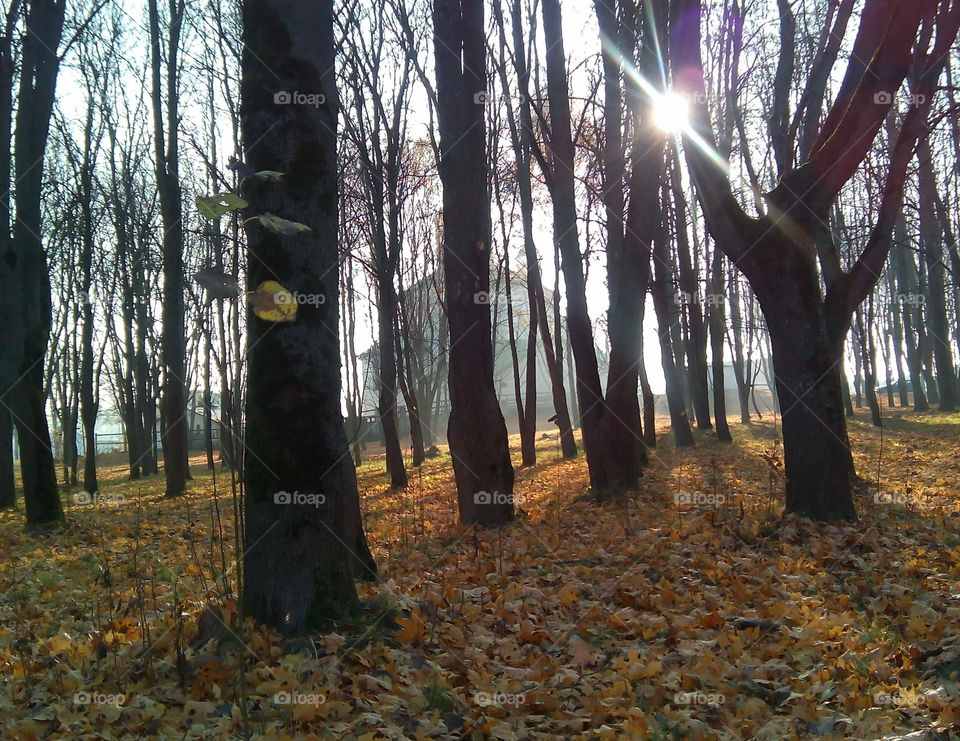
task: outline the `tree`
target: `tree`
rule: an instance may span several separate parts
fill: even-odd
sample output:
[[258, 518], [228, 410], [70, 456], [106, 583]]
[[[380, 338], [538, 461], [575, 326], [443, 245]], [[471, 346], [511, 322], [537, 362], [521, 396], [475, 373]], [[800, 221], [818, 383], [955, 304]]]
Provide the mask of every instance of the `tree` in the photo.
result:
[[[733, 195], [727, 174], [713, 160], [717, 149], [706, 107], [707, 96], [701, 59], [700, 0], [681, 0], [672, 19], [671, 66], [676, 87], [693, 94], [692, 123], [683, 133], [686, 158], [710, 231], [720, 248], [746, 276], [757, 297], [770, 333], [778, 398], [781, 404], [786, 481], [786, 510], [822, 520], [852, 519], [856, 516], [851, 493], [852, 465], [841, 394], [839, 373], [843, 344], [854, 310], [877, 283], [889, 250], [891, 234], [902, 200], [907, 163], [919, 138], [945, 57], [956, 36], [960, 5], [949, 1], [923, 4], [866, 0], [851, 55], [834, 103], [820, 124], [824, 76], [829, 77], [836, 51], [817, 60], [800, 99], [807, 124], [801, 135], [800, 164], [793, 166], [796, 126], [772, 140], [780, 168], [778, 185], [765, 196], [766, 212], [757, 217], [749, 217]], [[887, 174], [880, 214], [867, 246], [847, 272], [843, 270], [826, 224], [829, 211], [841, 189], [862, 164], [892, 105], [893, 96], [913, 68], [912, 93], [926, 102], [913, 105], [902, 123]], [[774, 111], [789, 105], [790, 85], [774, 85]], [[781, 37], [781, 56], [792, 55], [792, 39]], [[821, 291], [821, 272], [827, 288]]]
[[[642, 331], [646, 296], [649, 285], [652, 245], [662, 227], [657, 187], [663, 167], [664, 135], [653, 124], [651, 98], [642, 92], [637, 78], [657, 76], [659, 23], [666, 3], [654, 2], [641, 14], [633, 2], [618, 3], [611, 0], [594, 0], [603, 47], [604, 101], [603, 187], [606, 222], [607, 280], [609, 296], [608, 322], [610, 342], [610, 357], [603, 414], [602, 444], [609, 449], [609, 479], [606, 484], [614, 491], [634, 487], [646, 458], [638, 392], [642, 354]], [[624, 153], [621, 75], [625, 78], [631, 133], [629, 161]], [[624, 202], [625, 184], [629, 189], [629, 203]]]
[[[395, 284], [402, 246], [401, 215], [409, 187], [404, 176], [404, 160], [412, 69], [410, 57], [401, 54], [397, 79], [384, 79], [384, 65], [391, 52], [385, 22], [388, 18], [382, 1], [362, 18], [354, 15], [345, 30], [346, 44], [349, 50], [345, 83], [351, 94], [350, 116], [345, 117], [345, 126], [357, 156], [363, 192], [362, 197], [372, 255], [371, 276], [375, 284], [378, 331], [378, 412], [384, 437], [387, 470], [394, 488], [403, 488], [407, 482], [397, 418], [399, 344], [395, 343], [398, 314], [398, 298]], [[421, 444], [416, 466], [423, 461]]]
[[[178, 60], [186, 0], [168, 0], [168, 33], [163, 55], [158, 0], [148, 0], [151, 58], [151, 97], [152, 101], [155, 169], [163, 227], [162, 246], [163, 260], [162, 340], [161, 345], [163, 372], [162, 415], [162, 438], [167, 497], [175, 497], [184, 493], [189, 476], [187, 438], [186, 378], [183, 267], [184, 235], [179, 160], [179, 73]], [[165, 86], [162, 78], [164, 58], [166, 62]]]
[[[43, 362], [49, 339], [52, 312], [49, 273], [42, 239], [41, 199], [45, 157], [60, 61], [59, 50], [65, 18], [64, 0], [44, 0], [30, 3], [26, 10], [25, 23], [30, 32], [23, 35], [12, 163], [9, 142], [14, 70], [10, 41], [21, 4], [13, 3], [6, 16], [0, 99], [0, 179], [6, 213], [0, 233], [0, 319], [2, 326], [0, 365], [0, 398], [9, 406], [17, 428], [28, 526], [44, 526], [62, 521], [63, 515], [56, 479], [51, 441], [46, 417]], [[9, 208], [11, 163], [15, 174], [14, 209]], [[11, 229], [10, 218], [15, 211], [16, 217]]]
[[[243, 587], [244, 614], [290, 635], [351, 614], [358, 603], [353, 578], [370, 574], [374, 568], [362, 528], [356, 482], [340, 408], [341, 381], [338, 324], [338, 193], [336, 154], [338, 102], [334, 72], [333, 2], [294, 3], [283, 0], [249, 0], [244, 5], [241, 98], [241, 123], [247, 165], [252, 169], [243, 182], [243, 193], [249, 205], [247, 281], [251, 290], [270, 280], [293, 292], [318, 298], [298, 306], [294, 321], [273, 323], [252, 312], [248, 314], [248, 382], [243, 476], [245, 485]], [[265, 214], [307, 226], [310, 233], [290, 234], [291, 229], [272, 227]], [[311, 95], [316, 105], [297, 103], [297, 95]], [[281, 178], [253, 176], [261, 171], [283, 172]]]
[[443, 257], [446, 307], [449, 326], [449, 389], [451, 409], [447, 433], [457, 485], [460, 519], [463, 524], [499, 524], [512, 519], [514, 510], [512, 498], [514, 473], [510, 459], [506, 428], [493, 383], [493, 355], [491, 329], [489, 270], [492, 236], [484, 107], [486, 86], [486, 46], [483, 3], [466, 0], [434, 0], [433, 14], [437, 109], [440, 143], [439, 171], [443, 187]]
[[522, 93], [517, 100], [517, 121], [514, 116], [506, 68], [507, 44], [502, 10], [499, 3], [494, 3], [494, 14], [498, 29], [500, 58], [499, 71], [506, 104], [510, 138], [512, 146], [517, 189], [520, 202], [526, 272], [528, 319], [525, 396], [521, 418], [522, 458], [525, 466], [535, 463], [536, 403], [536, 353], [538, 330], [543, 342], [544, 354], [551, 383], [552, 398], [563, 458], [570, 458], [577, 456], [577, 447], [573, 433], [562, 370], [550, 331], [538, 254], [533, 234], [533, 197], [531, 173], [532, 150], [536, 145], [529, 91], [530, 74], [522, 25], [521, 0], [512, 0], [511, 15], [513, 50], [512, 55], [518, 90]]
[[[576, 368], [576, 386], [584, 444], [592, 489], [598, 497], [608, 496], [615, 486], [611, 479], [610, 463], [612, 454], [604, 438], [603, 420], [606, 413], [591, 322], [587, 308], [583, 259], [579, 243], [575, 190], [575, 152], [571, 129], [571, 119], [560, 6], [558, 0], [545, 0], [541, 6], [546, 49], [547, 87], [549, 103], [548, 155], [538, 154], [538, 159], [550, 189], [553, 211], [554, 242], [561, 261], [567, 301], [567, 327], [570, 345]], [[558, 358], [560, 354], [560, 332], [555, 332]], [[636, 425], [628, 423], [635, 432], [640, 423], [638, 414]]]

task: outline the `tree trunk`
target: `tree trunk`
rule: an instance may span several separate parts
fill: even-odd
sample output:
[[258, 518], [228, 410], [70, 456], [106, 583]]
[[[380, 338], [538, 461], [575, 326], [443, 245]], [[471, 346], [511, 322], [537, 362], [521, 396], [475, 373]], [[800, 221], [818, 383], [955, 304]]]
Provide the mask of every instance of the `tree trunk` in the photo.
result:
[[27, 524], [32, 527], [42, 527], [63, 521], [63, 515], [57, 483], [43, 396], [41, 391], [43, 370], [38, 358], [34, 358], [32, 366], [12, 391], [12, 412], [15, 416], [20, 453], [20, 460]]
[[855, 412], [853, 407], [852, 398], [849, 391], [849, 383], [844, 364], [841, 363], [840, 371], [841, 389], [845, 412], [847, 417], [855, 417]]
[[929, 411], [930, 407], [923, 387], [924, 383], [917, 335], [914, 331], [914, 322], [920, 322], [919, 299], [920, 294], [916, 282], [915, 272], [907, 241], [906, 226], [901, 216], [897, 222], [894, 234], [892, 265], [896, 276], [897, 293], [895, 297], [895, 311], [901, 312], [908, 370], [909, 370], [913, 397], [913, 412]]
[[[778, 397], [781, 407], [786, 485], [786, 512], [800, 514], [822, 521], [854, 520], [856, 515], [851, 493], [852, 462], [841, 395], [839, 370], [841, 343], [828, 327], [813, 250], [804, 253], [791, 251], [779, 265], [771, 266], [762, 280], [753, 279], [770, 334]], [[784, 239], [779, 231], [775, 230], [766, 239]]]
[[9, 509], [15, 507], [16, 495], [13, 444], [13, 428], [12, 417], [7, 406], [0, 404], [0, 509]]
[[[571, 351], [576, 367], [576, 390], [591, 487], [595, 494], [602, 497], [622, 486], [622, 481], [630, 478], [616, 469], [610, 435], [605, 428], [605, 418], [608, 413], [601, 385], [591, 321], [587, 309], [583, 260], [579, 244], [575, 195], [574, 148], [571, 132], [570, 107], [559, 0], [543, 0], [542, 15], [546, 45], [547, 84], [550, 109], [550, 144], [552, 164], [549, 168], [553, 214], [554, 239], [561, 259], [567, 302], [567, 329]], [[635, 435], [629, 445], [640, 445], [640, 437]], [[635, 428], [639, 428], [640, 420], [637, 408]]]
[[[175, 497], [184, 494], [189, 476], [186, 415], [185, 340], [183, 287], [183, 252], [182, 195], [179, 174], [179, 142], [178, 65], [179, 41], [183, 10], [172, 0], [166, 54], [161, 55], [161, 34], [157, 0], [148, 0], [152, 74], [152, 101], [155, 168], [163, 229], [162, 240], [163, 285], [161, 347], [163, 375], [162, 413], [164, 422], [162, 433], [164, 467], [166, 479], [165, 497]], [[164, 108], [162, 77], [164, 55], [166, 64], [166, 104]]]
[[742, 308], [740, 298], [739, 283], [732, 271], [729, 275], [729, 283], [731, 290], [730, 306], [731, 310], [731, 343], [733, 351], [733, 369], [737, 391], [738, 402], [741, 419], [741, 424], [752, 424], [748, 406], [749, 390], [746, 374], [749, 370], [745, 368], [743, 346], [743, 333]]
[[[242, 186], [252, 215], [271, 213], [310, 226], [310, 234], [290, 236], [272, 233], [254, 219], [247, 221], [249, 288], [255, 290], [263, 281], [278, 280], [287, 290], [324, 297], [325, 301], [299, 306], [294, 322], [273, 324], [248, 313], [248, 381], [245, 441], [249, 454], [244, 457], [245, 504], [243, 582], [243, 613], [289, 636], [354, 614], [357, 600], [353, 579], [375, 569], [363, 533], [356, 483], [340, 409], [340, 351], [338, 339], [338, 208], [336, 156], [337, 100], [334, 72], [333, 2], [325, 0], [307, 4], [276, 0], [254, 0], [244, 4], [241, 119], [244, 141], [259, 143], [247, 152], [248, 164], [257, 171], [271, 169], [285, 173], [281, 181], [246, 178]], [[321, 106], [276, 105], [274, 95], [293, 89], [324, 96]]]
[[[84, 299], [83, 316], [80, 386], [81, 414], [85, 448], [83, 486], [85, 492], [93, 494], [98, 491], [96, 455], [96, 431], [97, 405], [94, 388], [93, 310], [88, 288]], [[92, 238], [91, 240], [91, 256], [92, 260]]]
[[[533, 466], [536, 460], [535, 445], [535, 417], [532, 425], [529, 423], [523, 397], [517, 341], [512, 290], [512, 279], [509, 260], [509, 242], [505, 237], [503, 247], [504, 255], [505, 291], [508, 333], [508, 340], [514, 384], [514, 395], [521, 441], [521, 465], [526, 466]], [[497, 189], [497, 202], [499, 211], [502, 204], [499, 192], [499, 178], [494, 175], [494, 182]], [[535, 415], [535, 404], [532, 411]]]
[[14, 334], [13, 341], [22, 340], [22, 361], [9, 396], [17, 426], [27, 526], [36, 527], [59, 523], [63, 518], [45, 406], [44, 361], [48, 344], [52, 313], [49, 272], [41, 239], [42, 229], [41, 198], [45, 156], [60, 59], [58, 54], [64, 21], [65, 3], [61, 2], [29, 3], [25, 25], [31, 31], [22, 37], [20, 80], [14, 150], [16, 180], [13, 237], [12, 243], [21, 303], [16, 312], [22, 319], [21, 333]]
[[707, 300], [709, 329], [712, 360], [712, 373], [714, 412], [718, 439], [723, 442], [732, 442], [732, 436], [730, 432], [726, 414], [726, 404], [723, 362], [724, 354], [725, 319], [723, 285], [723, 261], [722, 252], [715, 247], [712, 262], [710, 277], [710, 293]]
[[[540, 264], [533, 236], [533, 205], [530, 162], [531, 156], [531, 142], [535, 141], [529, 96], [529, 74], [521, 14], [521, 0], [513, 0], [511, 7], [514, 64], [519, 88], [522, 94], [518, 102], [519, 114], [519, 129], [510, 117], [510, 132], [514, 150], [517, 182], [521, 212], [526, 270], [528, 318], [523, 421], [526, 436], [532, 441], [529, 451], [522, 451], [524, 462], [533, 465], [536, 459], [535, 440], [537, 421], [537, 331], [542, 332], [545, 353], [552, 387], [559, 383], [559, 388], [552, 388], [554, 407], [564, 458], [573, 458], [578, 452], [573, 436], [562, 374], [557, 372], [556, 362], [549, 336], [549, 326], [545, 313]], [[498, 2], [494, 9], [501, 37], [501, 46], [505, 51], [506, 43], [500, 7]], [[503, 79], [504, 89], [509, 83]]]
[[[378, 412], [384, 437], [386, 457], [386, 467], [391, 479], [391, 486], [396, 489], [406, 487], [407, 477], [399, 435], [396, 405], [397, 401], [397, 380], [396, 349], [394, 339], [394, 323], [397, 312], [396, 297], [393, 288], [391, 271], [390, 277], [378, 277], [378, 297], [377, 304], [378, 326], [379, 377]], [[389, 287], [384, 285], [384, 281], [389, 282]]]
[[[856, 327], [855, 336], [862, 364], [864, 380], [864, 391], [868, 407], [871, 413], [872, 424], [878, 427], [882, 426], [882, 421], [876, 389], [875, 366], [875, 357], [872, 340], [868, 335], [869, 329], [865, 328], [861, 312], [859, 310], [855, 313], [856, 319]], [[867, 328], [872, 324], [872, 316], [868, 315]]]
[[643, 404], [643, 441], [647, 448], [652, 449], [656, 448], [657, 443], [656, 434], [656, 400], [649, 383], [643, 355], [643, 342], [641, 337], [640, 352], [639, 379]]
[[398, 369], [397, 380], [407, 409], [410, 432], [412, 453], [412, 463], [414, 467], [419, 467], [425, 461], [425, 448], [420, 408], [419, 399], [410, 381], [412, 374], [410, 367], [409, 346], [401, 342], [401, 328], [405, 331], [409, 342], [409, 328], [405, 326], [401, 327], [405, 313], [402, 307], [404, 296], [402, 287], [398, 296], [398, 313], [396, 318], [394, 343], [397, 351]]
[[83, 486], [85, 493], [94, 494], [98, 491], [97, 477], [96, 424], [98, 408], [95, 390], [94, 325], [92, 270], [94, 255], [95, 226], [93, 216], [94, 186], [94, 118], [94, 102], [88, 98], [83, 135], [82, 158], [77, 166], [79, 179], [80, 211], [80, 259], [79, 271], [81, 310], [80, 354], [79, 383], [80, 409], [85, 448]]
[[946, 306], [946, 290], [944, 272], [943, 233], [936, 211], [937, 187], [929, 141], [926, 137], [918, 146], [921, 246], [927, 270], [927, 310], [928, 336], [933, 348], [936, 367], [936, 378], [939, 395], [938, 411], [949, 412], [957, 409], [957, 381], [953, 360]]
[[670, 182], [673, 199], [674, 222], [677, 236], [678, 284], [681, 291], [681, 302], [688, 318], [688, 338], [686, 343], [687, 369], [687, 390], [698, 428], [704, 430], [712, 428], [709, 406], [706, 353], [707, 337], [699, 295], [697, 255], [691, 256], [691, 244], [687, 231], [687, 204], [678, 168], [679, 154], [675, 146], [670, 155]]
[[[889, 313], [891, 318], [892, 332], [892, 351], [897, 373], [897, 391], [899, 399], [899, 404], [903, 409], [909, 405], [908, 384], [904, 371], [903, 348], [903, 329], [899, 304], [893, 299], [890, 304]], [[895, 277], [896, 271], [893, 266], [888, 272], [888, 287], [891, 298], [895, 299], [896, 294]]]
[[693, 446], [694, 440], [687, 413], [681, 371], [677, 364], [672, 336], [675, 323], [673, 310], [677, 303], [673, 283], [672, 266], [665, 224], [653, 244], [654, 282], [652, 288], [652, 297], [658, 324], [658, 330], [662, 367], [665, 381], [668, 406], [677, 447]]
[[496, 525], [513, 519], [513, 497], [514, 473], [510, 458], [506, 428], [493, 383], [493, 357], [490, 304], [482, 298], [489, 295], [491, 227], [484, 107], [478, 104], [486, 90], [486, 43], [483, 4], [464, 0], [435, 0], [433, 9], [438, 120], [441, 142], [440, 174], [443, 187], [443, 256], [446, 306], [449, 325], [449, 388], [451, 408], [447, 432], [457, 486], [460, 521], [464, 524]]

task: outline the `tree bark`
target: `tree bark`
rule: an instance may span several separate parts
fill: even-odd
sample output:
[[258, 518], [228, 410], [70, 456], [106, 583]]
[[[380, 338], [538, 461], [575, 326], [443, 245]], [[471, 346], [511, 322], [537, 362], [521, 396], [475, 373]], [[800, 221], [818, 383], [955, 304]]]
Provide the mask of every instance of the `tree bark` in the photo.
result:
[[[326, 297], [324, 301], [299, 306], [294, 322], [272, 324], [248, 312], [248, 381], [244, 465], [245, 497], [243, 583], [243, 613], [289, 636], [353, 615], [358, 602], [353, 579], [375, 570], [363, 533], [356, 483], [340, 408], [340, 352], [338, 338], [338, 190], [336, 161], [337, 97], [334, 69], [333, 2], [325, 0], [307, 4], [284, 0], [251, 0], [244, 5], [241, 99], [241, 121], [244, 141], [258, 143], [246, 152], [247, 162], [256, 171], [271, 169], [285, 173], [281, 181], [247, 178], [242, 185], [251, 215], [270, 213], [310, 226], [311, 233], [292, 236], [270, 232], [255, 219], [247, 221], [249, 289], [254, 290], [264, 281], [276, 280], [288, 290]], [[325, 96], [319, 106], [275, 104], [275, 93], [292, 91]]]
[[677, 447], [693, 446], [694, 440], [687, 415], [682, 385], [682, 378], [676, 364], [671, 337], [672, 322], [671, 315], [671, 307], [676, 303], [666, 234], [662, 233], [654, 243], [653, 254], [655, 279], [652, 288], [653, 303], [658, 322], [658, 330], [662, 367], [665, 380], [667, 401], [675, 440]]
[[[377, 301], [379, 372], [378, 412], [384, 437], [386, 457], [386, 466], [393, 488], [404, 488], [408, 482], [399, 435], [396, 405], [397, 401], [397, 373], [394, 325], [397, 313], [397, 303], [392, 281], [393, 270], [388, 277], [377, 277], [378, 295]], [[389, 282], [389, 287], [384, 285], [384, 281]]]
[[[570, 348], [576, 368], [576, 384], [580, 424], [582, 429], [591, 487], [597, 497], [604, 497], [629, 484], [630, 477], [614, 469], [610, 435], [606, 432], [604, 419], [608, 412], [601, 385], [591, 321], [587, 309], [583, 260], [579, 244], [575, 192], [575, 163], [560, 7], [558, 0], [543, 0], [542, 15], [546, 47], [547, 85], [550, 108], [550, 163], [540, 162], [547, 173], [552, 198], [554, 239], [561, 261], [567, 300], [567, 326]], [[641, 445], [639, 436], [632, 436], [631, 445]], [[639, 412], [637, 408], [636, 427], [640, 425]]]
[[0, 509], [9, 509], [15, 507], [16, 495], [13, 444], [13, 426], [11, 414], [7, 406], [0, 404]]
[[22, 341], [22, 357], [15, 382], [7, 397], [16, 420], [21, 458], [21, 468], [28, 527], [41, 527], [63, 521], [45, 405], [44, 360], [48, 344], [52, 312], [49, 273], [41, 237], [42, 229], [41, 198], [45, 155], [60, 59], [58, 54], [65, 16], [65, 3], [61, 0], [30, 3], [25, 26], [31, 30], [22, 39], [20, 79], [14, 146], [16, 220], [13, 227], [14, 270], [18, 270], [20, 306], [15, 309], [14, 316], [21, 315], [21, 333], [0, 343]]
[[722, 252], [715, 246], [712, 261], [710, 277], [710, 292], [707, 303], [712, 362], [712, 374], [714, 409], [714, 415], [718, 439], [723, 442], [731, 442], [732, 438], [727, 420], [724, 372], [723, 366], [724, 352], [725, 320], [723, 284], [723, 261]]
[[97, 473], [96, 426], [98, 407], [95, 390], [95, 363], [93, 342], [94, 322], [92, 271], [94, 254], [93, 191], [94, 166], [93, 157], [93, 101], [89, 98], [84, 133], [84, 145], [80, 176], [82, 234], [81, 239], [80, 272], [82, 313], [80, 378], [79, 386], [81, 414], [85, 448], [83, 486], [84, 491], [92, 495], [98, 491]]
[[691, 244], [687, 231], [687, 218], [688, 208], [680, 177], [678, 162], [679, 154], [675, 146], [670, 155], [670, 183], [673, 200], [673, 210], [677, 241], [678, 271], [678, 284], [681, 291], [681, 301], [688, 320], [688, 335], [686, 343], [687, 375], [687, 392], [699, 430], [712, 429], [709, 406], [706, 353], [707, 337], [700, 300], [697, 277], [696, 253], [691, 256]]
[[[163, 230], [162, 241], [163, 285], [161, 347], [163, 374], [162, 415], [164, 423], [162, 433], [164, 468], [166, 480], [165, 497], [177, 497], [184, 493], [189, 475], [187, 447], [184, 302], [183, 295], [183, 250], [182, 195], [179, 173], [179, 139], [178, 60], [181, 26], [183, 18], [183, 0], [169, 0], [170, 17], [165, 56], [161, 54], [161, 33], [157, 0], [148, 0], [151, 51], [153, 132], [155, 167]], [[164, 58], [166, 62], [166, 86], [162, 80]]]
[[489, 294], [490, 253], [492, 236], [484, 107], [486, 84], [486, 43], [483, 4], [464, 0], [435, 0], [433, 8], [436, 72], [437, 112], [441, 143], [440, 174], [443, 187], [443, 254], [445, 299], [450, 333], [448, 378], [451, 408], [447, 432], [457, 486], [459, 515], [462, 524], [496, 525], [513, 519], [513, 471], [509, 452], [506, 427], [493, 384], [493, 356]]
[[943, 232], [936, 211], [937, 188], [929, 139], [924, 139], [918, 147], [921, 247], [927, 271], [927, 323], [928, 337], [932, 347], [936, 368], [936, 381], [939, 394], [939, 411], [946, 412], [955, 411], [957, 407], [957, 380], [953, 360], [946, 306], [946, 294], [943, 243]]

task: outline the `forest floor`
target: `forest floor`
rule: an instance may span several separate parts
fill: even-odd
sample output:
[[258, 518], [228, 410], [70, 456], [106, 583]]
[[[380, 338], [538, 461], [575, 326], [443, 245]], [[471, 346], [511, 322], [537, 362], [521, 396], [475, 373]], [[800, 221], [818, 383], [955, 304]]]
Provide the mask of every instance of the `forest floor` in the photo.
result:
[[588, 499], [585, 460], [561, 461], [555, 438], [540, 439], [538, 466], [516, 471], [517, 522], [482, 534], [457, 526], [452, 472], [446, 454], [428, 461], [403, 492], [391, 492], [379, 461], [364, 462], [359, 471], [368, 538], [380, 569], [379, 582], [360, 585], [364, 620], [325, 635], [291, 642], [237, 621], [233, 581], [234, 522], [228, 475], [218, 471], [216, 496], [211, 475], [197, 458], [188, 496], [163, 501], [161, 478], [127, 483], [123, 467], [104, 469], [100, 502], [79, 506], [67, 492], [68, 528], [41, 537], [24, 533], [22, 513], [0, 513], [0, 730], [4, 738], [240, 738], [246, 723], [256, 738], [476, 738], [781, 739], [828, 736], [855, 739], [949, 739], [960, 732], [960, 415], [886, 413], [891, 417], [883, 436], [860, 417], [850, 428], [862, 484], [857, 496], [859, 523], [829, 526], [781, 516], [782, 454], [772, 422], [732, 428], [737, 444], [725, 446], [698, 432], [696, 448], [678, 451], [664, 434], [637, 494], [600, 506]]

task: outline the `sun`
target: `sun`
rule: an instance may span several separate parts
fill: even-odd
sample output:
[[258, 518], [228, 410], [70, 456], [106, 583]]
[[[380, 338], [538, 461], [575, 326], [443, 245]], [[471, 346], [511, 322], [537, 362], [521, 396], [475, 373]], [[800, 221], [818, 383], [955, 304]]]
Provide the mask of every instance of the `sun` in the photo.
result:
[[688, 124], [689, 116], [689, 103], [685, 96], [675, 92], [670, 91], [656, 95], [653, 103], [652, 110], [653, 120], [656, 126], [666, 133], [677, 133]]

